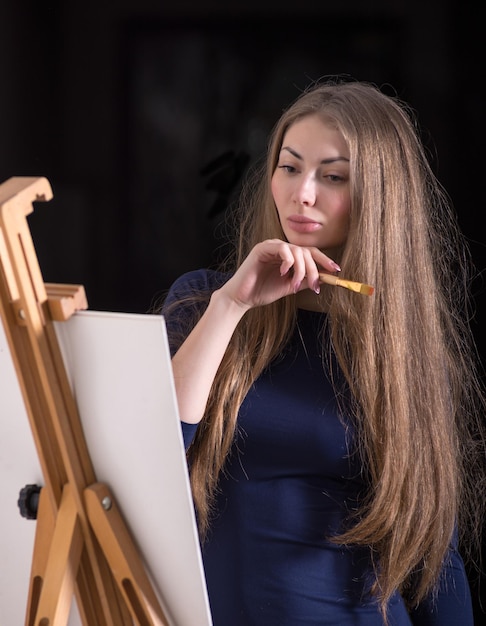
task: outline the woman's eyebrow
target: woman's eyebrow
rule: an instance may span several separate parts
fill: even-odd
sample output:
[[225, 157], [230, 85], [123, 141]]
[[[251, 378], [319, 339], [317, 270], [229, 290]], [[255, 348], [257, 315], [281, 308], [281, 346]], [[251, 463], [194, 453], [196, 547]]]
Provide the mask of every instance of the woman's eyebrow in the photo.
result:
[[[328, 164], [333, 163], [339, 161], [349, 162], [348, 158], [341, 156], [333, 157], [321, 160], [320, 164]], [[303, 161], [303, 157], [297, 152], [289, 146], [283, 146], [280, 151], [287, 151], [291, 154], [296, 158]]]

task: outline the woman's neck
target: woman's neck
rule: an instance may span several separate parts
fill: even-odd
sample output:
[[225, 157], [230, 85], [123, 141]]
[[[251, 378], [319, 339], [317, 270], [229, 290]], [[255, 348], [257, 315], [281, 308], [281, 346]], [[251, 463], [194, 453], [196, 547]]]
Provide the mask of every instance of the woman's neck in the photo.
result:
[[296, 295], [297, 307], [306, 310], [320, 312], [327, 312], [329, 307], [329, 289], [325, 286], [321, 286], [321, 293], [317, 294], [309, 288], [301, 291]]

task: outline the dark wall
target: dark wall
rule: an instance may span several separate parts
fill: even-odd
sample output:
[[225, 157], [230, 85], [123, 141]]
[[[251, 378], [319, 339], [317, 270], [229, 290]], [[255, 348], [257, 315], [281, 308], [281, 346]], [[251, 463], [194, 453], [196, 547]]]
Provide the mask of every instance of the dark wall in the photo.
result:
[[[4, 1], [0, 9], [0, 180], [19, 175], [45, 175], [53, 185], [54, 201], [37, 209], [31, 221], [45, 280], [85, 283], [91, 308], [146, 311], [155, 293], [166, 288], [180, 272], [209, 262], [220, 242], [218, 227], [223, 210], [237, 189], [242, 171], [263, 151], [266, 135], [284, 106], [310, 81], [325, 75], [343, 73], [391, 87], [417, 110], [439, 177], [452, 196], [464, 228], [470, 237], [479, 271], [485, 266], [478, 181], [484, 168], [485, 124], [475, 80], [482, 68], [479, 23], [456, 3], [388, 1], [328, 3], [305, 2], [283, 12], [280, 2], [265, 0], [227, 7], [230, 3], [179, 1], [176, 9], [158, 1]], [[202, 173], [204, 166], [225, 155], [225, 171], [218, 190], [208, 189], [209, 176]], [[483, 296], [477, 294], [481, 314]]]
[[0, 11], [0, 182], [12, 176], [47, 176], [54, 190], [54, 200], [37, 206], [29, 221], [45, 281], [85, 284], [91, 309], [144, 312], [181, 272], [213, 262], [224, 245], [221, 221], [238, 188], [242, 175], [263, 151], [267, 134], [281, 111], [307, 83], [327, 74], [342, 74], [388, 86], [417, 110], [435, 171], [454, 201], [463, 228], [469, 239], [478, 274], [474, 282], [476, 314], [473, 325], [481, 355], [486, 355], [486, 293], [482, 277], [486, 264], [483, 186], [485, 167], [485, 117], [480, 88], [484, 72], [484, 49], [481, 22], [465, 2], [387, 0], [328, 2], [302, 1], [285, 10], [280, 0], [248, 0], [243, 4], [202, 0], [180, 0], [172, 6], [156, 0], [122, 0], [118, 2], [59, 0], [3, 0]]

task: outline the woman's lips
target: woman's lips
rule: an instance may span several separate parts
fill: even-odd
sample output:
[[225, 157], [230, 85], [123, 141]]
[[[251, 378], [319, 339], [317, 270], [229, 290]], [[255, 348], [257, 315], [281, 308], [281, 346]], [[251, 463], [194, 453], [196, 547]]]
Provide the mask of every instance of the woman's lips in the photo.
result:
[[289, 227], [296, 232], [301, 233], [312, 233], [321, 228], [322, 224], [305, 216], [301, 215], [290, 215], [287, 220]]

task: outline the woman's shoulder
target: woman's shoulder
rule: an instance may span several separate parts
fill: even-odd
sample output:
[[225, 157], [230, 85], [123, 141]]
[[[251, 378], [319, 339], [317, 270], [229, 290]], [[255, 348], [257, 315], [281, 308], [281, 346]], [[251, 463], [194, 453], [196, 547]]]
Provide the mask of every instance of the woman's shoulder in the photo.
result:
[[208, 303], [212, 292], [224, 284], [230, 275], [215, 270], [205, 269], [199, 269], [187, 272], [181, 275], [173, 282], [166, 295], [159, 311], [164, 317], [167, 329], [171, 354], [174, 354], [192, 328], [195, 322], [200, 317]]
[[229, 274], [224, 273], [213, 269], [196, 269], [181, 274], [172, 284], [168, 290], [162, 308], [166, 312], [168, 308], [179, 302], [198, 301], [208, 299], [211, 293], [223, 285], [229, 279]]
[[209, 293], [222, 286], [228, 280], [229, 275], [219, 271], [210, 269], [202, 269], [192, 270], [184, 273], [175, 280], [169, 290], [169, 294], [177, 295], [180, 297], [185, 297], [201, 293]]

